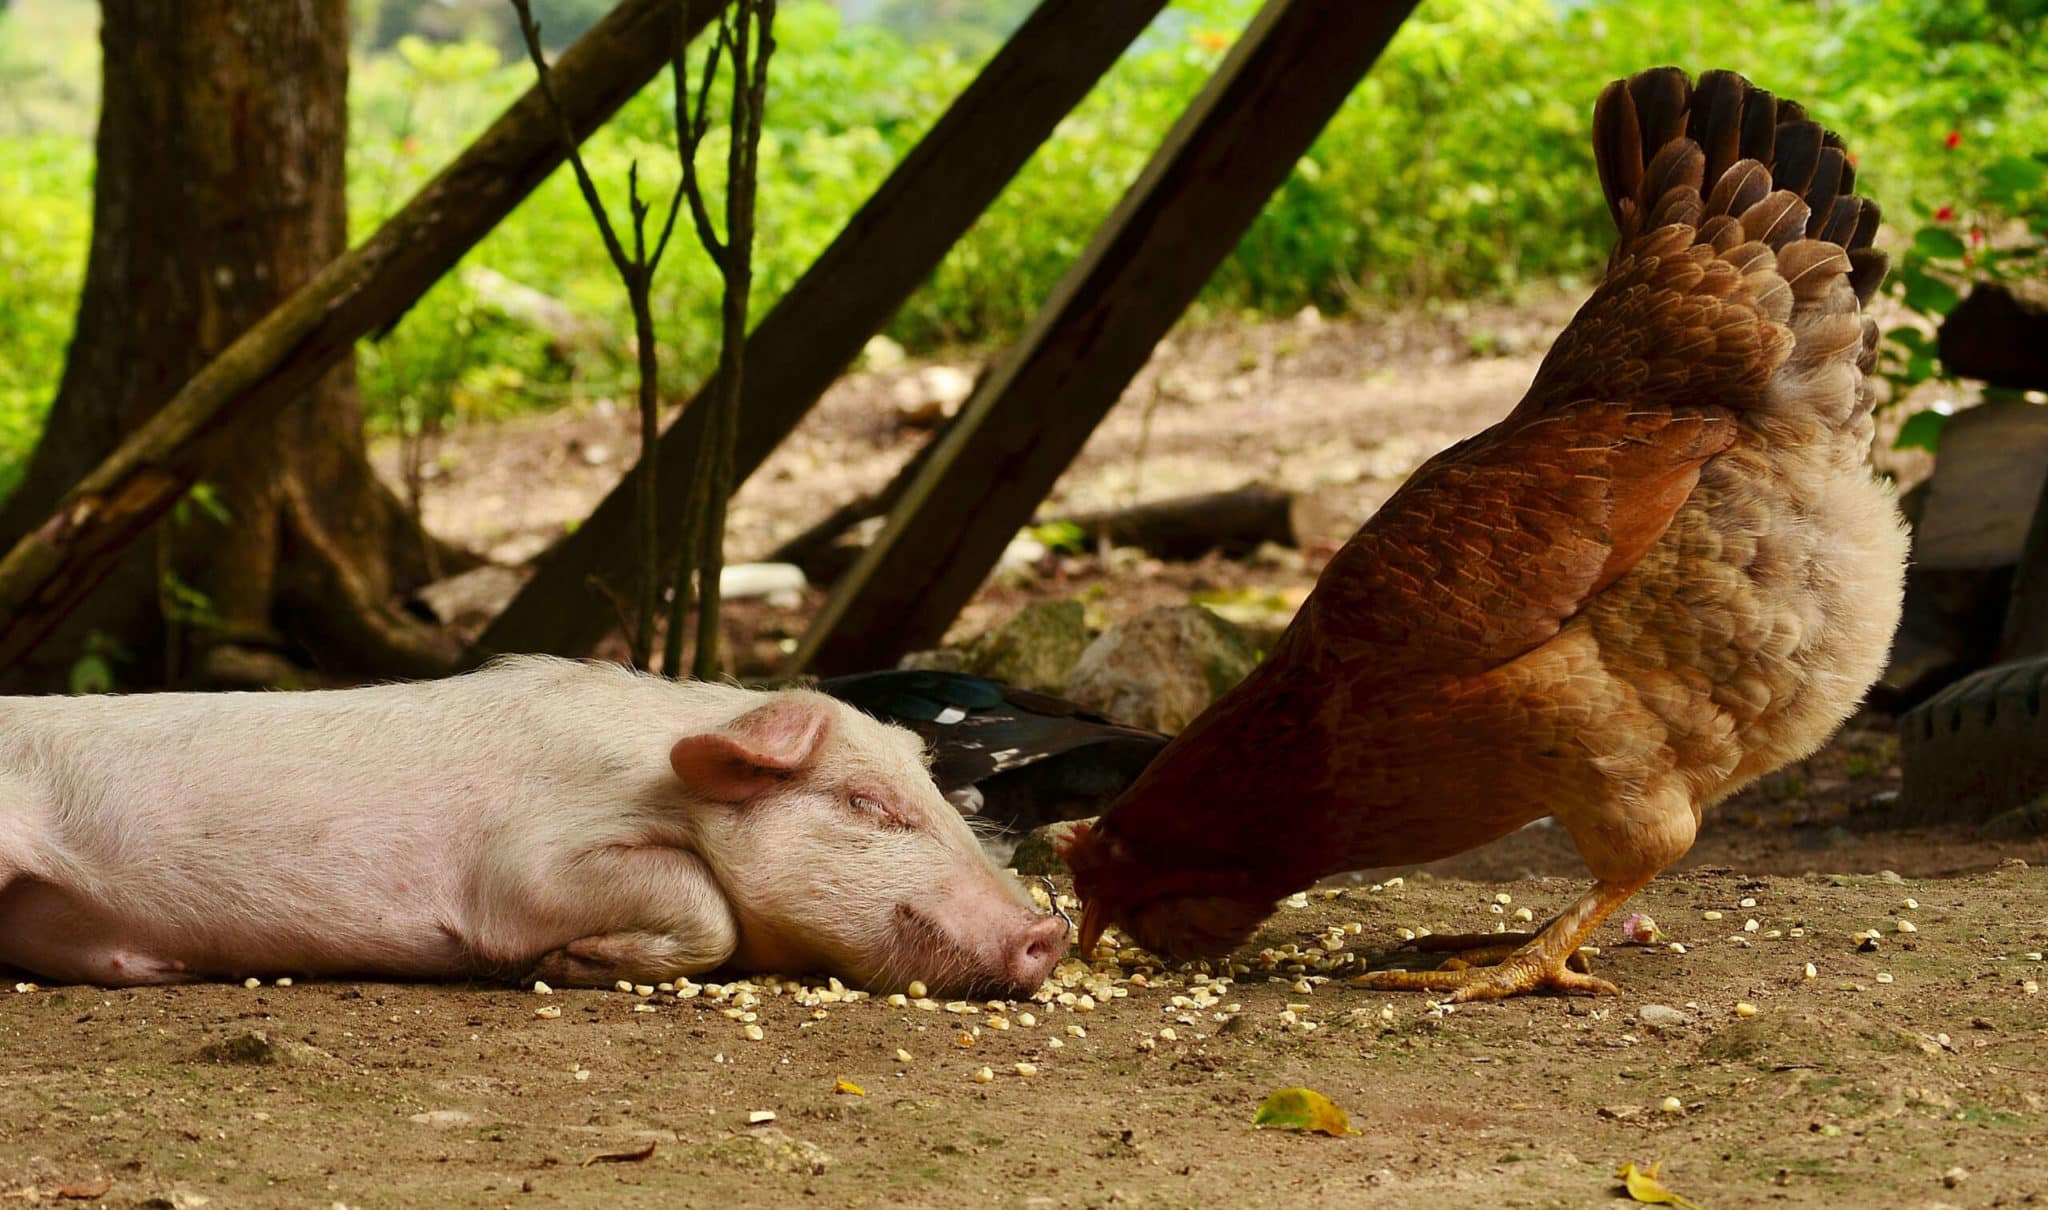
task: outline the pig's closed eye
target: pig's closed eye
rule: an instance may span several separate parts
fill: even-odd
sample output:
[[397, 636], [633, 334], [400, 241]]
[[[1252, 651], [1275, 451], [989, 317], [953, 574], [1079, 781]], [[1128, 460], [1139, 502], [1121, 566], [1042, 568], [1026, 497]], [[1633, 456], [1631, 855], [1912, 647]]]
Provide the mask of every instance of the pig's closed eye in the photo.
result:
[[857, 811], [867, 816], [880, 825], [892, 828], [908, 828], [912, 826], [907, 819], [894, 810], [881, 799], [861, 794], [850, 795], [849, 803]]

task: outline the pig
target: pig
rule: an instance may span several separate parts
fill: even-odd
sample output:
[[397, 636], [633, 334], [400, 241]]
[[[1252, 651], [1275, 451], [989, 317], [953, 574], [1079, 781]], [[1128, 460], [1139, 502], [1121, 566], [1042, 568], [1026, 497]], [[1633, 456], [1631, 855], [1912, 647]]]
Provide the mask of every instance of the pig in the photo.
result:
[[120, 986], [286, 974], [432, 979], [540, 979], [570, 987], [659, 982], [715, 970], [829, 973], [879, 991], [920, 979], [943, 994], [1027, 996], [1066, 952], [1068, 922], [1036, 913], [1020, 886], [982, 857], [973, 833], [931, 781], [920, 739], [817, 692], [668, 681], [612, 665], [516, 656], [447, 680], [308, 692], [0, 698], [0, 962], [50, 980]]

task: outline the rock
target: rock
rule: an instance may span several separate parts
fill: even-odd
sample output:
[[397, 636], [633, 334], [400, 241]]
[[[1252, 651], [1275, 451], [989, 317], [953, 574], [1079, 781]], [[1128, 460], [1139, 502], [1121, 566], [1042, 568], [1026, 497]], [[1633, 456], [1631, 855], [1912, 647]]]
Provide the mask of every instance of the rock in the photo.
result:
[[1260, 654], [1240, 630], [1198, 605], [1156, 608], [1112, 627], [1083, 652], [1064, 688], [1067, 697], [1109, 718], [1171, 734], [1179, 731], [1221, 694], [1240, 682], [1257, 664]]
[[243, 1065], [263, 1065], [278, 1064], [317, 1065], [333, 1062], [333, 1056], [325, 1051], [305, 1043], [286, 1039], [272, 1040], [265, 1031], [251, 1031], [204, 1045], [194, 1055], [201, 1062]]
[[1007, 621], [976, 638], [966, 649], [965, 671], [1038, 692], [1059, 694], [1089, 641], [1083, 605], [1075, 600], [1032, 603], [1024, 607]]
[[783, 1171], [798, 1175], [822, 1175], [831, 1162], [831, 1156], [821, 1148], [807, 1141], [796, 1139], [776, 1127], [756, 1127], [741, 1135], [737, 1135], [693, 1148], [691, 1154], [695, 1160], [720, 1163], [727, 1166], [766, 1172]]
[[954, 648], [937, 648], [906, 653], [899, 659], [897, 667], [901, 669], [957, 672], [966, 671], [967, 657], [965, 650]]
[[925, 367], [899, 380], [892, 389], [892, 399], [899, 421], [907, 425], [921, 427], [933, 425], [954, 416], [973, 391], [976, 379], [966, 371], [958, 367], [940, 364]]
[[1024, 876], [1050, 876], [1068, 873], [1068, 868], [1059, 854], [1061, 848], [1077, 829], [1092, 824], [1093, 820], [1062, 821], [1040, 827], [1027, 833], [1017, 844], [1009, 859], [1009, 866]]
[[470, 627], [480, 628], [496, 617], [518, 592], [530, 574], [526, 569], [490, 564], [484, 565], [428, 584], [417, 590], [410, 603], [416, 612], [423, 612], [433, 621], [460, 629]]
[[900, 344], [885, 335], [875, 334], [866, 342], [860, 356], [862, 368], [873, 371], [884, 371], [900, 367], [906, 361], [906, 352]]
[[409, 1121], [416, 1124], [440, 1127], [454, 1127], [472, 1124], [477, 1120], [473, 1115], [459, 1110], [442, 1109], [427, 1111], [411, 1115]]
[[810, 586], [803, 570], [791, 563], [744, 563], [724, 566], [720, 576], [720, 591], [723, 599], [784, 598], [795, 595], [800, 602], [800, 594]]
[[1638, 1016], [1644, 1023], [1656, 1028], [1678, 1028], [1691, 1024], [1691, 1017], [1683, 1011], [1673, 1007], [1659, 1004], [1646, 1004], [1639, 1009]]

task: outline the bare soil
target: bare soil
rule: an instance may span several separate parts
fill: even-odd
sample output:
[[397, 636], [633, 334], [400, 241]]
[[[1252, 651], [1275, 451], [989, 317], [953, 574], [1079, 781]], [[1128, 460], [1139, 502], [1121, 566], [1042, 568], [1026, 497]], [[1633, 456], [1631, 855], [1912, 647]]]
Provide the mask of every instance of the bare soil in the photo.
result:
[[[1635, 948], [1605, 927], [1595, 968], [1620, 986], [1619, 999], [1533, 997], [1442, 1012], [1421, 996], [1370, 995], [1344, 986], [1344, 972], [1402, 962], [1401, 930], [1490, 931], [1527, 907], [1539, 922], [1584, 888], [1584, 873], [1559, 830], [1540, 826], [1428, 869], [1370, 872], [1281, 911], [1238, 959], [1234, 982], [1132, 962], [1071, 963], [1040, 1004], [920, 1006], [835, 1002], [758, 982], [726, 996], [334, 983], [108, 991], [0, 987], [0, 1200], [129, 1206], [777, 1205], [958, 1207], [1591, 1206], [1619, 1198], [1618, 1165], [1658, 1162], [1670, 1187], [1705, 1206], [2019, 1206], [2048, 1199], [2048, 1002], [2037, 993], [2048, 936], [2048, 842], [1988, 845], [1965, 829], [1897, 830], [1889, 822], [1898, 769], [1887, 719], [1866, 717], [1827, 750], [1708, 813], [1700, 846], [1632, 905], [1660, 922], [1665, 941]], [[1434, 449], [1491, 421], [1513, 402], [1571, 299], [1519, 309], [1193, 331], [1175, 336], [1060, 487], [1059, 508], [1265, 481], [1316, 493], [1335, 541]], [[451, 437], [427, 512], [441, 532], [512, 558], [528, 556], [609, 487], [633, 447], [628, 418], [594, 406]], [[880, 486], [916, 443], [887, 407], [901, 371], [852, 376], [740, 497], [735, 554], [755, 558], [852, 491]], [[959, 628], [968, 634], [1027, 599], [1082, 594], [1104, 621], [1211, 586], [1304, 588], [1321, 557], [1173, 565], [1062, 558], [983, 592]], [[1338, 1139], [1251, 1126], [1262, 1097], [1295, 1084], [1320, 1090], [1348, 1110], [1358, 1134]], [[746, 663], [767, 665], [810, 603], [745, 617]], [[1289, 945], [1351, 955], [1326, 975], [1271, 956]]]

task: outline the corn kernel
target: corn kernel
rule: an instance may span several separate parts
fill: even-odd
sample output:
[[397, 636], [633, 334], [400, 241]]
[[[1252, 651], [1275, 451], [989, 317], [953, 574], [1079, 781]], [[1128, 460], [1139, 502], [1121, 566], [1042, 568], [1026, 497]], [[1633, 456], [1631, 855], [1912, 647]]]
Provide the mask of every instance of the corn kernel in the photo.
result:
[[928, 995], [928, 988], [923, 981], [913, 980], [904, 991], [912, 999], [922, 999]]
[[1756, 1015], [1758, 1010], [1754, 1004], [1744, 1001], [1738, 1001], [1734, 1007], [1735, 1015], [1742, 1017], [1751, 1017]]
[[984, 1084], [992, 1082], [995, 1077], [991, 1067], [984, 1066], [975, 1071], [972, 1078], [975, 1082]]
[[545, 1019], [556, 1019], [562, 1015], [562, 1011], [558, 1006], [550, 1005], [534, 1009], [534, 1016]]
[[900, 1063], [907, 1064], [913, 1062], [913, 1056], [905, 1048], [898, 1048], [895, 1052], [895, 1058]]
[[747, 1040], [758, 1042], [763, 1040], [765, 1036], [764, 1032], [758, 1024], [747, 1024], [743, 1030], [743, 1034]]
[[1021, 1061], [1016, 1063], [1013, 1070], [1019, 1077], [1032, 1077], [1038, 1074], [1038, 1069], [1033, 1063]]

